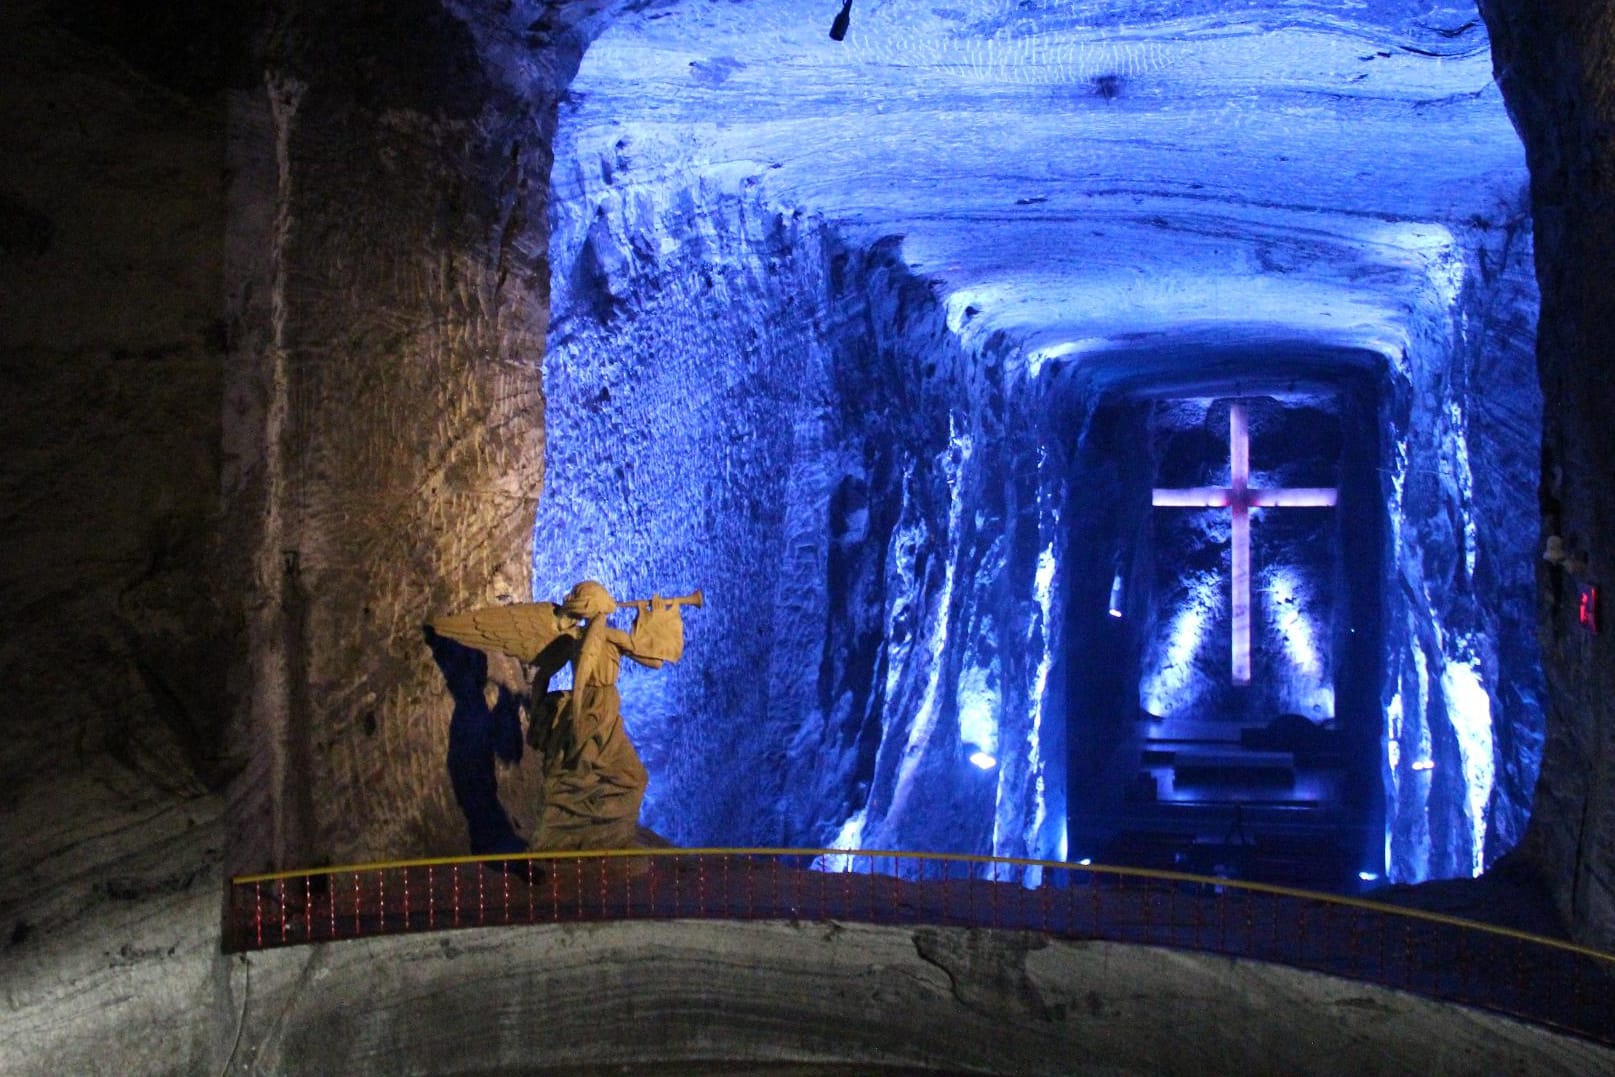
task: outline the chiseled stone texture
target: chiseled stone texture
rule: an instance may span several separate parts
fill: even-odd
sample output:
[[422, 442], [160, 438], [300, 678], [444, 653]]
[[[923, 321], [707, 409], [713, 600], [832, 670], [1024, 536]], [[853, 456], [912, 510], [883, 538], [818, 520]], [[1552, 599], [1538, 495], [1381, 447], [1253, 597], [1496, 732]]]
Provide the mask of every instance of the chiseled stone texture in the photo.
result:
[[182, 1071], [206, 1055], [214, 990], [227, 984], [217, 964], [223, 799], [216, 791], [236, 766], [222, 754], [227, 670], [240, 635], [237, 598], [217, 588], [221, 401], [229, 339], [220, 308], [227, 199], [224, 175], [226, 5], [168, 5], [161, 12], [21, 0], [0, 11], [0, 431], [0, 596], [6, 629], [0, 641], [0, 982], [1, 1071], [149, 1073]]
[[684, 844], [829, 844], [856, 814], [863, 844], [1024, 854], [1052, 850], [1059, 817], [1032, 788], [1061, 789], [1058, 749], [1009, 753], [1002, 769], [950, 789], [958, 762], [953, 697], [984, 681], [1004, 697], [1000, 736], [1006, 745], [1030, 740], [1037, 663], [1053, 642], [1044, 626], [1001, 614], [1009, 603], [1035, 604], [1036, 553], [1053, 541], [1040, 487], [1059, 482], [1038, 465], [1030, 387], [1002, 354], [974, 355], [959, 347], [933, 288], [903, 265], [892, 243], [850, 247], [814, 216], [754, 197], [748, 177], [708, 176], [688, 185], [665, 165], [664, 147], [569, 121], [564, 109], [554, 184], [554, 325], [546, 365], [548, 474], [534, 537], [535, 581], [552, 595], [576, 578], [598, 577], [622, 595], [704, 588], [709, 606], [689, 615], [690, 648], [676, 667], [626, 677], [624, 716], [652, 774], [646, 821]]
[[[60, 791], [88, 769], [113, 787], [155, 788], [183, 798], [224, 780], [219, 737], [235, 612], [208, 579], [217, 551], [220, 396], [227, 341], [219, 310], [226, 191], [220, 175], [225, 112], [202, 43], [191, 74], [204, 84], [166, 83], [164, 66], [139, 51], [163, 33], [158, 19], [145, 37], [117, 16], [71, 30], [30, 1], [0, 8], [0, 124], [7, 148], [0, 155], [0, 422], [5, 445], [0, 463], [0, 597], [6, 629], [0, 637], [0, 843], [9, 876], [27, 867], [19, 849], [33, 834], [10, 841], [11, 824], [41, 800], [52, 807], [34, 816], [43, 826], [75, 809]], [[129, 54], [116, 62], [94, 34], [127, 35]], [[179, 19], [178, 34], [206, 31]]]
[[1577, 626], [1577, 582], [1599, 585], [1607, 607], [1615, 574], [1615, 484], [1609, 479], [1615, 450], [1615, 291], [1610, 284], [1611, 251], [1615, 251], [1615, 115], [1615, 11], [1596, 0], [1547, 0], [1531, 3], [1481, 0], [1493, 38], [1494, 68], [1523, 139], [1532, 176], [1532, 205], [1542, 302], [1538, 333], [1538, 360], [1544, 400], [1543, 472], [1540, 499], [1543, 537], [1558, 535], [1581, 564], [1575, 570], [1539, 564], [1539, 635], [1553, 703], [1526, 851], [1553, 884], [1561, 913], [1583, 942], [1615, 948], [1615, 640], [1607, 614], [1601, 635], [1591, 635]]
[[[482, 1074], [613, 1072], [882, 1072], [898, 1069], [1005, 1074], [1402, 1073], [1588, 1074], [1615, 1066], [1615, 1052], [1495, 1017], [1371, 986], [1266, 965], [1113, 944], [1052, 942], [1037, 936], [952, 929], [887, 929], [843, 924], [686, 922], [492, 929], [295, 948], [232, 958], [188, 953], [162, 959], [136, 952], [123, 970], [84, 977], [65, 1012], [35, 1001], [1, 1019], [0, 1062], [10, 1074], [131, 1072]], [[94, 1025], [168, 998], [187, 1009], [189, 1033], [156, 1035], [133, 1023], [97, 1042]], [[161, 978], [167, 985], [138, 1004], [114, 998], [120, 987], [154, 988]]]
[[[1110, 623], [1082, 625], [1139, 530], [1124, 527], [1088, 565], [1074, 551], [1111, 506], [1073, 472], [1067, 457], [1129, 450], [1088, 444], [1093, 411], [1115, 385], [1186, 384], [1212, 395], [1283, 383], [1307, 363], [1337, 383], [1368, 365], [1380, 398], [1376, 462], [1391, 516], [1381, 594], [1354, 611], [1377, 641], [1383, 605], [1385, 662], [1339, 673], [1336, 714], [1390, 731], [1383, 759], [1393, 879], [1475, 872], [1518, 840], [1540, 747], [1542, 695], [1530, 622], [1535, 530], [1517, 508], [1534, 489], [1537, 394], [1530, 352], [1535, 306], [1523, 152], [1490, 77], [1484, 28], [1464, 5], [1375, 0], [1352, 9], [1349, 34], [1332, 5], [1253, 4], [1231, 23], [1214, 4], [1050, 4], [1032, 11], [990, 2], [860, 9], [844, 45], [828, 42], [808, 5], [627, 7], [591, 42], [559, 113], [553, 181], [554, 340], [547, 361], [551, 469], [535, 542], [535, 577], [551, 594], [583, 574], [626, 588], [706, 586], [711, 597], [683, 667], [631, 685], [625, 714], [651, 765], [650, 820], [682, 840], [774, 840], [1062, 856], [1066, 753], [1108, 711], [1129, 722], [1134, 700], [1063, 691], [1106, 642]], [[747, 780], [712, 779], [721, 752]], [[999, 761], [983, 775], [966, 761], [978, 747]]]
[[[540, 480], [548, 96], [569, 77], [567, 25], [544, 8], [420, 2], [270, 25], [252, 70], [227, 72], [203, 45], [244, 15], [231, 5], [179, 6], [184, 14], [124, 15], [97, 4], [16, 2], [0, 8], [5, 50], [0, 106], [8, 153], [0, 154], [0, 357], [4, 363], [4, 643], [0, 808], [7, 1067], [41, 1072], [211, 1070], [232, 1055], [247, 975], [215, 957], [219, 858], [238, 866], [461, 847], [441, 760], [448, 702], [416, 630], [429, 612], [526, 593], [526, 533]], [[1608, 570], [1615, 508], [1609, 351], [1615, 308], [1604, 267], [1615, 233], [1609, 142], [1611, 14], [1588, 0], [1485, 2], [1500, 80], [1528, 144], [1544, 305], [1539, 353], [1547, 404], [1546, 525], [1589, 559], [1588, 579]], [[1609, 638], [1576, 630], [1568, 579], [1538, 565], [1554, 711], [1530, 847], [1584, 940], [1615, 941], [1615, 795]], [[1004, 250], [1062, 257], [1104, 282], [1086, 316], [1125, 310], [1127, 238], [1157, 230], [1154, 214], [1123, 205], [1104, 242], [1057, 250], [1011, 241]], [[1113, 55], [1070, 53], [1070, 100], [1126, 144], [1128, 82], [1100, 82], [1108, 61], [1127, 56], [1133, 75], [1162, 70], [1159, 54], [1128, 41]], [[400, 958], [390, 977], [451, 959], [439, 938], [355, 946], [349, 991], [378, 955]], [[816, 123], [826, 140], [768, 171], [807, 189], [850, 142], [833, 117]], [[1349, 280], [1330, 279], [1312, 296], [1346, 314], [1352, 338], [1372, 336], [1383, 313], [1349, 301]], [[684, 72], [695, 87], [771, 80], [772, 69], [705, 62]], [[274, 992], [315, 957], [307, 951], [253, 958]], [[1031, 218], [1059, 213], [1036, 176], [1003, 210]], [[1266, 123], [1229, 92], [1207, 135]], [[1172, 235], [1213, 263], [1227, 236]], [[215, 789], [239, 768], [228, 836]], [[280, 1058], [310, 1041], [264, 1035], [250, 1041]], [[1398, 202], [1401, 188], [1343, 174], [1340, 181]], [[990, 123], [936, 109], [927, 131]], [[902, 185], [869, 178], [870, 203], [902, 198]], [[1373, 77], [1419, 60], [1355, 57]], [[933, 228], [931, 264], [950, 264], [949, 234]], [[1252, 267], [1275, 253], [1266, 237], [1235, 260]], [[1284, 174], [1287, 161], [1241, 162], [1242, 174]], [[1450, 175], [1442, 200], [1470, 198], [1464, 175]], [[856, 215], [875, 235], [886, 223], [878, 207]], [[915, 972], [907, 989], [937, 991], [934, 974]], [[1347, 222], [1347, 247], [1376, 226]], [[1363, 267], [1405, 277], [1427, 266]], [[907, 141], [911, 117], [888, 122]]]
[[220, 1072], [235, 1025], [228, 1003], [230, 970], [219, 949], [223, 884], [224, 798], [213, 794], [180, 801], [160, 792], [136, 790], [114, 761], [102, 759], [60, 782], [60, 795], [75, 807], [66, 818], [35, 796], [0, 831], [7, 862], [0, 900], [0, 1073], [119, 1075]]
[[[464, 850], [465, 830], [444, 770], [450, 699], [419, 628], [432, 613], [528, 597], [528, 536], [543, 469], [541, 359], [547, 318], [545, 84], [509, 81], [533, 72], [486, 71], [473, 29], [432, 1], [361, 10], [351, 5], [290, 15], [287, 53], [232, 99], [234, 174], [230, 303], [240, 332], [225, 403], [225, 441], [234, 449], [223, 479], [249, 615], [234, 743], [251, 765], [233, 788], [232, 865], [248, 868]], [[503, 677], [516, 688], [520, 672], [511, 665]]]
[[[460, 846], [440, 759], [447, 704], [415, 623], [437, 610], [525, 592], [527, 522], [538, 490], [547, 106], [533, 87], [565, 83], [567, 26], [539, 7], [456, 4], [463, 30], [428, 3], [376, 8], [388, 27], [336, 16], [266, 34], [274, 62], [231, 74], [205, 44], [246, 17], [231, 4], [179, 5], [132, 15], [102, 4], [13, 1], [1, 6], [0, 351], [4, 377], [3, 733], [0, 745], [0, 1070], [23, 1073], [190, 1073], [356, 1059], [409, 1073], [453, 1054], [493, 1072], [598, 1061], [597, 1003], [621, 999], [617, 1029], [654, 1014], [634, 1059], [714, 1052], [719, 999], [744, 1014], [730, 1058], [831, 1058], [851, 1040], [858, 1065], [893, 1061], [874, 1024], [909, 1007], [922, 1016], [893, 1034], [898, 1047], [941, 1067], [984, 1051], [1069, 1072], [1074, 1028], [1113, 1071], [1204, 1072], [1247, 1036], [1281, 1070], [1315, 1033], [1311, 1070], [1341, 1058], [1343, 1071], [1607, 1071], [1615, 1059], [1508, 1023], [1443, 1010], [1444, 1033], [1417, 1015], [1427, 1004], [1327, 981], [1304, 1007], [1294, 974], [1171, 954], [1141, 964], [1103, 946], [1027, 949], [1000, 941], [974, 953], [961, 936], [914, 935], [812, 926], [631, 926], [444, 935], [225, 959], [216, 952], [223, 864]], [[1539, 353], [1547, 402], [1547, 524], [1606, 573], [1615, 514], [1609, 344], [1615, 328], [1606, 264], [1615, 236], [1610, 180], [1611, 13], [1589, 0], [1487, 1], [1501, 84], [1528, 143], [1544, 304]], [[1615, 843], [1610, 639], [1577, 632], [1565, 578], [1539, 565], [1554, 710], [1530, 847], [1584, 940], [1612, 944]], [[1092, 81], [1071, 92], [1121, 134], [1122, 104]], [[1115, 237], [1076, 257], [1117, 282]], [[1212, 128], [1261, 124], [1230, 93]], [[793, 165], [803, 182], [843, 144], [839, 136]], [[271, 798], [325, 784], [268, 826]], [[1095, 1028], [1144, 1010], [1124, 1047]], [[240, 767], [232, 835], [217, 786]], [[998, 1029], [1028, 1030], [1037, 1057], [1014, 1056]], [[690, 79], [720, 85], [734, 70], [707, 61]], [[1054, 214], [1033, 182], [1019, 211]], [[294, 692], [310, 703], [294, 730], [283, 723]], [[807, 1030], [781, 1019], [805, 1011], [832, 1024]]]

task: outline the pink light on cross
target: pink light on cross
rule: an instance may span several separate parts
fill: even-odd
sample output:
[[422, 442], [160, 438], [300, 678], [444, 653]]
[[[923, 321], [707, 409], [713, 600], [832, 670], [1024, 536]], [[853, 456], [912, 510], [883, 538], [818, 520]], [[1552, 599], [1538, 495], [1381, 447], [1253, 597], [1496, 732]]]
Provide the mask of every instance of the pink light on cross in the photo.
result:
[[1243, 404], [1235, 403], [1230, 407], [1230, 439], [1231, 485], [1227, 487], [1206, 487], [1153, 490], [1153, 504], [1158, 507], [1229, 508], [1232, 516], [1232, 683], [1245, 686], [1251, 682], [1250, 632], [1250, 555], [1249, 510], [1253, 507], [1331, 507], [1336, 504], [1337, 490], [1333, 488], [1286, 488], [1256, 489], [1249, 487], [1249, 453], [1247, 416]]

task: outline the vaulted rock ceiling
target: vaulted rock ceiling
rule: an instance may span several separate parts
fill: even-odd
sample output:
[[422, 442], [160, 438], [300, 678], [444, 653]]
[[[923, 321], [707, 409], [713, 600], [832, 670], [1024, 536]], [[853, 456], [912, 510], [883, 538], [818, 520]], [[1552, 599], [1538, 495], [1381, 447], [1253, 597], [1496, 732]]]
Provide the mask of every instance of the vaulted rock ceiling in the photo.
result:
[[[628, 588], [704, 585], [716, 598], [703, 628], [724, 646], [636, 694], [653, 774], [649, 819], [675, 835], [930, 847], [942, 841], [1010, 855], [1064, 855], [1066, 811], [1100, 776], [1066, 764], [1105, 736], [1082, 720], [1131, 712], [1126, 694], [1070, 680], [1105, 640], [1085, 621], [1119, 561], [1134, 559], [1139, 519], [1112, 520], [1107, 471], [1139, 444], [1098, 445], [1093, 418], [1112, 396], [1225, 395], [1364, 383], [1353, 440], [1367, 456], [1353, 513], [1375, 517], [1354, 558], [1384, 591], [1308, 632], [1370, 638], [1386, 660], [1339, 671], [1344, 710], [1381, 746], [1362, 762], [1384, 787], [1390, 836], [1360, 867], [1404, 881], [1477, 871], [1519, 840], [1542, 742], [1541, 692], [1529, 617], [1535, 526], [1516, 509], [1533, 491], [1539, 406], [1531, 356], [1536, 307], [1523, 149], [1493, 81], [1485, 27], [1461, 5], [1012, 4], [856, 4], [841, 42], [818, 4], [651, 4], [579, 24], [589, 43], [559, 105], [550, 205], [551, 335], [546, 375], [549, 468], [535, 533], [535, 584], [542, 592], [588, 574]], [[721, 743], [761, 778], [727, 794], [705, 769]], [[1162, 654], [1176, 613], [1166, 601], [1139, 603]], [[688, 715], [749, 716], [720, 737]], [[986, 780], [961, 762], [978, 749], [1004, 765]], [[1270, 719], [1295, 693], [1270, 692]]]
[[[616, 20], [593, 41], [562, 110], [581, 156], [612, 150], [632, 183], [744, 183], [766, 199], [823, 216], [852, 237], [902, 236], [902, 260], [947, 292], [951, 322], [972, 337], [1007, 330], [1025, 347], [1091, 352], [1154, 334], [1262, 340], [1278, 338], [1391, 352], [1407, 346], [1410, 299], [1433, 276], [1448, 275], [1453, 233], [1476, 223], [1502, 224], [1521, 211], [1525, 158], [1493, 80], [1486, 32], [1470, 4], [1390, 0], [1356, 4], [1048, 2], [889, 3], [856, 3], [844, 42], [829, 40], [826, 4], [651, 3]], [[561, 172], [556, 190], [569, 193], [576, 178]]]

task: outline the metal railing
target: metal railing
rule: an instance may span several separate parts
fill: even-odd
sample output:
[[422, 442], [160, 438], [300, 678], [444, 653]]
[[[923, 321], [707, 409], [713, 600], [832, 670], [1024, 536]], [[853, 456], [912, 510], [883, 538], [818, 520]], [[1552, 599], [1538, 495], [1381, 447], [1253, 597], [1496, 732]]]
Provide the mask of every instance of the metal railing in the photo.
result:
[[496, 925], [687, 919], [839, 921], [1033, 931], [1060, 938], [1095, 939], [1224, 954], [1319, 971], [1498, 1012], [1615, 1045], [1615, 955], [1540, 936], [1430, 912], [1270, 885], [1164, 871], [1007, 858], [887, 851], [768, 849], [641, 849], [576, 853], [537, 853], [376, 863], [235, 877], [229, 885], [224, 945], [229, 952], [401, 933]]

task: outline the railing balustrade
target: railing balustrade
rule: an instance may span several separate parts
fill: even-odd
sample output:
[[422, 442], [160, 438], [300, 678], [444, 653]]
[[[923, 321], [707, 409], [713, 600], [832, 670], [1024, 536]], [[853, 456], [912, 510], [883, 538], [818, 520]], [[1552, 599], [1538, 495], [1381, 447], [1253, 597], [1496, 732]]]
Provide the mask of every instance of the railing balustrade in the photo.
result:
[[1094, 939], [1224, 954], [1315, 970], [1499, 1012], [1615, 1046], [1615, 955], [1496, 926], [1356, 898], [1166, 871], [1009, 858], [888, 851], [765, 849], [637, 849], [575, 853], [535, 853], [380, 863], [236, 877], [229, 884], [224, 948], [236, 951], [451, 928], [631, 920], [715, 919], [855, 922], [1032, 931], [1067, 939]]

